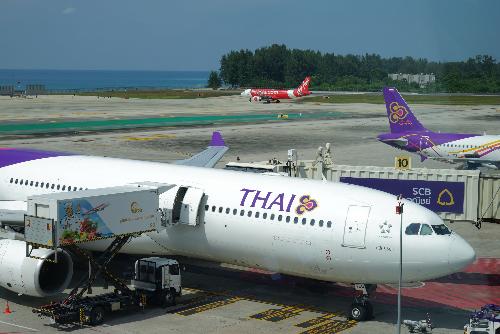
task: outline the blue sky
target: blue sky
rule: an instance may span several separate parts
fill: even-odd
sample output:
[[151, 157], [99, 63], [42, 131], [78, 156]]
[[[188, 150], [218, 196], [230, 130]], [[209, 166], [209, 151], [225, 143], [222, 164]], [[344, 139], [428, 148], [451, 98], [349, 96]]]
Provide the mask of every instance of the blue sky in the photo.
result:
[[148, 0], [140, 1], [118, 0], [0, 0], [0, 68], [171, 70], [203, 70], [218, 69], [220, 56], [231, 50], [245, 48], [252, 50], [275, 43], [285, 44], [291, 48], [310, 49], [341, 54], [377, 53], [383, 56], [405, 56], [422, 57], [434, 60], [462, 60], [478, 54], [488, 54], [500, 61], [500, 0], [388, 0], [384, 1], [364, 0], [319, 1], [291, 0], [284, 1], [274, 0]]

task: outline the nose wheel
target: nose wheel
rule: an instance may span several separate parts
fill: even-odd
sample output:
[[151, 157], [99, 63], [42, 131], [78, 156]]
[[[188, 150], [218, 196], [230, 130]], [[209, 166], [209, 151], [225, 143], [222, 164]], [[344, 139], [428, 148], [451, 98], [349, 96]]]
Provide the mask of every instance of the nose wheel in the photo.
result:
[[353, 320], [360, 321], [364, 321], [369, 320], [373, 318], [373, 307], [369, 299], [369, 295], [376, 290], [376, 285], [368, 284], [355, 284], [354, 287], [359, 294], [355, 297], [353, 302], [350, 307], [349, 312], [349, 318]]

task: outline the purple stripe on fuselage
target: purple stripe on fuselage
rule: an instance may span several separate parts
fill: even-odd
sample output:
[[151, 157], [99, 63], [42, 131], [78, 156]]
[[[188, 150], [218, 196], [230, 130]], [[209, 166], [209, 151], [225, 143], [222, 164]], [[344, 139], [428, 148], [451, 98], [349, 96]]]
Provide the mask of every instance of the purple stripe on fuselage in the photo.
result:
[[50, 157], [65, 156], [74, 155], [70, 153], [60, 152], [46, 151], [31, 149], [7, 148], [0, 148], [0, 168], [28, 161], [46, 158]]
[[[439, 133], [428, 131], [422, 132], [413, 132], [391, 133], [385, 133], [378, 136], [379, 140], [392, 146], [405, 149], [409, 151], [415, 152], [435, 146], [467, 138], [478, 136], [478, 134], [469, 134], [447, 133]], [[399, 139], [407, 139], [407, 144], [405, 145], [397, 144], [397, 142], [391, 142]]]

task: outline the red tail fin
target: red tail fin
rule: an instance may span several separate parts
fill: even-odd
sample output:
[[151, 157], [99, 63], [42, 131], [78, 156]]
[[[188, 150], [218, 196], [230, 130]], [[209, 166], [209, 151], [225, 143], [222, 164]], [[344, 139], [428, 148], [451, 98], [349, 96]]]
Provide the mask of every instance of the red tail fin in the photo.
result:
[[305, 95], [309, 94], [309, 86], [311, 78], [309, 77], [310, 76], [306, 77], [298, 88], [297, 90], [300, 96], [301, 95]]

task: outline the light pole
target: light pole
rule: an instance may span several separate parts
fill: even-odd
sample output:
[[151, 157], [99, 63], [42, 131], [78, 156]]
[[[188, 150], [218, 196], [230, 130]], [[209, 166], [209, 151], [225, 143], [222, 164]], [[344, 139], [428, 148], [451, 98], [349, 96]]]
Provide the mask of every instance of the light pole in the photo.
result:
[[399, 334], [401, 333], [401, 295], [402, 273], [402, 236], [403, 214], [403, 209], [404, 203], [402, 203], [402, 195], [397, 196], [398, 204], [396, 207], [396, 214], [400, 215], [400, 219], [399, 240], [399, 268], [398, 291], [398, 310], [397, 325], [397, 329], [396, 333]]

